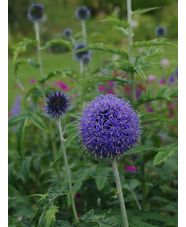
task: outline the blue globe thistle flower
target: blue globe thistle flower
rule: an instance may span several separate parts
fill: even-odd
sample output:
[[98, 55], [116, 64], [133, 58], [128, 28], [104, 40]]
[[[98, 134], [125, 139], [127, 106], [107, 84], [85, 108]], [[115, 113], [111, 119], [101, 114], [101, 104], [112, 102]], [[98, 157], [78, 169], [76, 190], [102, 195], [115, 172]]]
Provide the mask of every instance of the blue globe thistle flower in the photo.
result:
[[49, 97], [44, 99], [46, 99], [46, 106], [41, 110], [44, 110], [44, 113], [47, 117], [56, 119], [58, 118], [66, 112], [68, 111], [68, 107], [70, 106], [70, 100], [66, 97], [68, 97], [64, 92], [56, 91], [54, 93], [50, 93]]
[[89, 9], [85, 6], [82, 6], [78, 7], [75, 13], [77, 19], [82, 20], [87, 20], [90, 16], [91, 14]]
[[79, 135], [84, 144], [86, 151], [91, 153], [100, 158], [105, 158], [109, 157], [113, 159], [115, 157], [120, 158], [124, 157], [125, 152], [129, 151], [133, 146], [137, 146], [141, 138], [141, 132], [139, 128], [138, 122], [139, 118], [132, 108], [128, 102], [115, 96], [111, 94], [108, 94], [97, 97], [95, 101], [94, 99], [84, 110], [80, 120], [78, 124], [79, 131]]
[[44, 12], [44, 6], [42, 4], [38, 3], [32, 3], [34, 4], [30, 5], [30, 7], [29, 7], [27, 15], [29, 19], [33, 22], [40, 22], [43, 16]]
[[[90, 56], [91, 53], [90, 50], [83, 50], [85, 51], [78, 52], [74, 54], [74, 57], [79, 60], [79, 61], [83, 59], [84, 56]], [[81, 49], [87, 47], [87, 45], [85, 44], [77, 44], [74, 49], [74, 51], [80, 50]]]
[[67, 28], [63, 30], [63, 36], [67, 38], [69, 38], [71, 35], [72, 37], [73, 31], [69, 28]]
[[89, 55], [87, 54], [88, 55], [84, 55], [81, 60], [83, 64], [84, 65], [88, 65], [90, 63], [91, 59], [90, 53]]
[[158, 26], [155, 31], [156, 36], [161, 37], [165, 36], [167, 32], [166, 28], [162, 26]]

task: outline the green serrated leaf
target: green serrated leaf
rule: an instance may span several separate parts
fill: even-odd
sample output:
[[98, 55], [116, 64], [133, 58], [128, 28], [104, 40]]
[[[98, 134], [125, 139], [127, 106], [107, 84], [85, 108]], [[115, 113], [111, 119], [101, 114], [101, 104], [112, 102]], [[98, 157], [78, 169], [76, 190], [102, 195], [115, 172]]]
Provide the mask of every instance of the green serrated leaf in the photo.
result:
[[102, 190], [104, 186], [111, 171], [111, 169], [107, 167], [108, 168], [101, 168], [101, 167], [95, 172], [94, 176], [96, 183], [97, 186], [99, 191], [100, 191]]
[[55, 215], [56, 215], [57, 212], [59, 212], [59, 208], [57, 206], [53, 206], [51, 207], [47, 210], [45, 215], [46, 227], [49, 227], [55, 223], [56, 219]]
[[37, 116], [39, 115], [33, 114], [30, 119], [35, 126], [36, 126], [45, 132], [48, 132], [48, 129], [45, 124], [44, 124], [42, 119], [40, 118], [42, 117]]
[[52, 46], [57, 44], [58, 45], [64, 45], [70, 49], [71, 50], [72, 50], [72, 46], [71, 42], [67, 41], [68, 40], [58, 39], [54, 39], [49, 41], [45, 44], [46, 45], [39, 50], [43, 50], [42, 51], [47, 49]]
[[120, 20], [116, 18], [112, 17], [108, 17], [108, 18], [101, 20], [101, 22], [110, 22], [124, 27], [128, 27], [128, 22], [124, 21], [125, 20]]
[[146, 41], [134, 42], [136, 43], [132, 44], [132, 47], [143, 47], [156, 46], [160, 46], [165, 45], [177, 47], [177, 45], [168, 41], [168, 39], [164, 38], [157, 38], [157, 39]]
[[129, 30], [120, 26], [116, 26], [112, 29], [119, 31], [124, 35], [128, 36], [129, 32], [127, 31]]
[[158, 152], [156, 156], [154, 158], [153, 164], [156, 165], [157, 165], [165, 161], [169, 158], [176, 152], [178, 151], [178, 145], [176, 144], [172, 144], [174, 145], [163, 147], [162, 147], [157, 150]]
[[128, 58], [128, 54], [124, 51], [123, 50], [114, 48], [106, 45], [102, 43], [97, 43], [93, 44], [90, 44], [86, 47], [76, 51], [76, 53], [79, 52], [86, 50], [94, 50], [106, 52], [114, 54], [116, 54], [120, 55], [125, 58]]
[[160, 8], [161, 7], [150, 7], [152, 8], [138, 9], [132, 12], [132, 14], [135, 14], [133, 15], [137, 14], [141, 14], [149, 12]]
[[27, 119], [29, 119], [31, 117], [32, 113], [33, 112], [27, 111], [22, 113], [21, 113], [14, 116], [10, 118], [8, 123], [10, 127], [11, 126], [16, 126], [20, 123], [21, 123]]
[[147, 78], [143, 70], [140, 68], [136, 66], [135, 65], [135, 69], [136, 73], [144, 79], [148, 79]]

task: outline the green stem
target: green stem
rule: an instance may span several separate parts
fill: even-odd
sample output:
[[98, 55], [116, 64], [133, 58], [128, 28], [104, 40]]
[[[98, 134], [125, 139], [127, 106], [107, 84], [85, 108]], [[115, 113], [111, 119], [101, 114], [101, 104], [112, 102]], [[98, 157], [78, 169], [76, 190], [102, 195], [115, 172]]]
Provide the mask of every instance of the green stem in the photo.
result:
[[[129, 61], [132, 65], [134, 62], [133, 63], [132, 47], [132, 41], [133, 43], [132, 36], [132, 13], [131, 4], [131, 0], [127, 0], [127, 12], [129, 28], [128, 41], [128, 53]], [[131, 88], [132, 98], [133, 106], [136, 102], [136, 99], [135, 84], [134, 72], [132, 72], [130, 73], [131, 77]]]
[[[43, 79], [43, 72], [42, 61], [40, 47], [41, 47], [40, 44], [40, 34], [39, 30], [40, 30], [39, 22], [35, 22], [34, 24], [35, 28], [36, 39], [38, 43], [37, 48], [38, 61], [39, 65], [40, 77], [40, 79]], [[45, 96], [44, 85], [42, 83], [42, 94], [44, 98]]]
[[85, 45], [87, 42], [87, 38], [86, 31], [86, 27], [85, 20], [83, 20], [81, 21], [82, 27], [83, 38]]
[[[51, 141], [52, 146], [52, 150], [54, 159], [55, 161], [57, 156], [56, 144], [54, 140], [54, 135], [51, 122], [49, 122], [49, 129]], [[61, 180], [62, 179], [60, 171], [59, 165], [56, 161], [55, 165], [56, 173], [57, 171], [58, 180]]]
[[72, 189], [72, 184], [71, 180], [70, 171], [69, 167], [66, 153], [64, 143], [63, 135], [61, 125], [61, 121], [59, 117], [58, 120], [58, 125], [60, 136], [62, 151], [64, 159], [67, 175], [69, 186], [71, 200], [73, 213], [74, 215], [74, 217], [76, 221], [76, 223], [80, 223], [79, 222], [76, 209], [75, 205], [73, 192]]
[[143, 198], [143, 207], [144, 211], [149, 211], [149, 204], [147, 200], [147, 192], [148, 194], [146, 182], [145, 165], [144, 162], [143, 160], [141, 166], [141, 170], [142, 176], [141, 183]]
[[115, 179], [116, 185], [119, 195], [118, 195], [120, 203], [120, 207], [122, 215], [122, 219], [124, 227], [128, 227], [128, 222], [126, 210], [125, 205], [124, 198], [123, 196], [121, 184], [118, 170], [117, 165], [116, 159], [115, 157], [112, 163], [113, 171]]

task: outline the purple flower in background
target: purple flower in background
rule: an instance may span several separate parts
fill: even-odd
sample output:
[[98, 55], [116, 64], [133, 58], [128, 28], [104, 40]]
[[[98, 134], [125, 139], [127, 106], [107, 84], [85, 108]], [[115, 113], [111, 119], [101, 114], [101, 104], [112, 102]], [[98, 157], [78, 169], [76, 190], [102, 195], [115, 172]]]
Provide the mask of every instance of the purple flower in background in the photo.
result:
[[159, 83], [162, 85], [166, 84], [165, 83], [165, 79], [161, 79]]
[[69, 28], [67, 28], [63, 30], [63, 36], [66, 38], [70, 38], [68, 37], [72, 36], [73, 33], [71, 29]]
[[16, 95], [14, 104], [13, 105], [11, 109], [11, 116], [14, 116], [20, 113], [21, 113], [21, 96], [20, 95]]
[[103, 86], [99, 86], [98, 89], [101, 93], [102, 92], [105, 90], [105, 87]]
[[79, 129], [79, 135], [84, 144], [84, 148], [89, 152], [100, 158], [105, 158], [109, 157], [113, 159], [115, 157], [122, 158], [126, 152], [132, 148], [133, 146], [137, 146], [141, 138], [141, 131], [139, 128], [138, 122], [139, 118], [132, 108], [128, 102], [113, 95], [108, 94], [106, 95], [102, 95], [98, 97], [94, 100], [84, 110], [78, 125]]
[[36, 80], [32, 78], [31, 80], [30, 78], [30, 83], [33, 84], [37, 83], [36, 82]]
[[148, 108], [147, 111], [149, 113], [153, 113], [155, 111], [151, 108]]
[[176, 76], [178, 79], [178, 69], [176, 72]]
[[44, 99], [46, 99], [46, 106], [43, 107], [44, 113], [47, 117], [56, 119], [58, 118], [66, 112], [68, 111], [68, 107], [70, 106], [70, 101], [67, 97], [64, 92], [56, 92], [56, 91], [54, 93], [50, 93], [49, 97]]
[[107, 84], [109, 86], [114, 86], [115, 83], [112, 81], [108, 81]]
[[148, 81], [151, 82], [155, 81], [156, 76], [151, 74], [151, 75], [148, 76]]
[[134, 154], [132, 155], [133, 159], [137, 159], [138, 158], [138, 154]]
[[156, 36], [161, 37], [165, 36], [167, 32], [166, 28], [162, 26], [158, 26], [155, 31]]
[[91, 14], [89, 9], [85, 6], [82, 6], [78, 7], [75, 13], [77, 19], [82, 20], [87, 20], [90, 16]]
[[174, 78], [174, 74], [170, 74], [172, 75], [169, 77], [169, 83], [172, 84], [175, 82]]
[[44, 12], [44, 6], [42, 4], [38, 3], [34, 3], [29, 7], [27, 15], [29, 19], [33, 22], [40, 22], [42, 19]]
[[[74, 54], [74, 57], [80, 61], [82, 60], [84, 56], [86, 56], [90, 55], [91, 51], [90, 53], [90, 50], [83, 50], [85, 51], [78, 52]], [[77, 44], [74, 49], [74, 51], [80, 50], [81, 49], [87, 47], [87, 45], [85, 44]]]

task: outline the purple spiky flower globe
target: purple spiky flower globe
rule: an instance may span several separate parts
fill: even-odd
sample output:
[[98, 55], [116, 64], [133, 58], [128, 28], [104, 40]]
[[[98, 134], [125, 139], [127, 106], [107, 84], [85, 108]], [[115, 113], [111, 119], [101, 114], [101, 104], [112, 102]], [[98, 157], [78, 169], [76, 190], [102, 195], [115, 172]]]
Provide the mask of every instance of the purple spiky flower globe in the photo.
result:
[[78, 7], [75, 13], [77, 19], [82, 20], [87, 20], [90, 16], [91, 14], [89, 9], [85, 6], [82, 6]]
[[82, 141], [87, 152], [91, 152], [93, 154], [97, 157], [102, 158], [123, 158], [125, 153], [130, 150], [135, 146], [137, 146], [139, 141], [141, 140], [141, 131], [138, 122], [139, 118], [132, 108], [128, 102], [115, 96], [111, 94], [107, 94], [98, 97], [94, 100], [84, 110], [80, 120], [78, 124], [79, 131], [79, 135]]
[[167, 32], [166, 28], [162, 26], [158, 26], [155, 31], [156, 36], [161, 37], [165, 36]]
[[44, 6], [42, 4], [38, 3], [34, 3], [32, 4], [31, 4], [28, 10], [28, 11], [27, 15], [29, 19], [33, 22], [40, 22], [42, 19], [44, 12]]
[[[88, 57], [86, 56], [90, 56], [91, 52], [90, 50], [84, 50], [79, 52], [78, 52], [74, 54], [74, 56], [77, 60], [81, 61], [84, 57], [84, 56]], [[74, 51], [76, 51], [86, 47], [88, 46], [85, 44], [77, 44], [74, 49]]]
[[69, 38], [71, 35], [72, 37], [73, 31], [69, 28], [65, 28], [63, 31], [63, 35], [65, 38]]
[[70, 100], [67, 95], [64, 92], [56, 91], [54, 93], [50, 93], [49, 97], [44, 99], [46, 99], [46, 106], [44, 106], [42, 110], [44, 110], [44, 114], [49, 118], [57, 119], [61, 116], [66, 112], [68, 111], [68, 107], [70, 106]]

